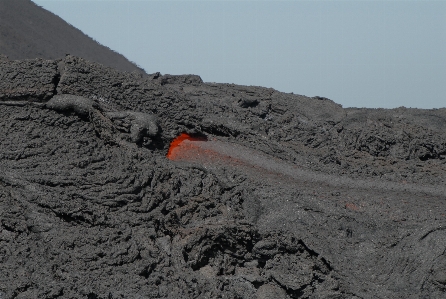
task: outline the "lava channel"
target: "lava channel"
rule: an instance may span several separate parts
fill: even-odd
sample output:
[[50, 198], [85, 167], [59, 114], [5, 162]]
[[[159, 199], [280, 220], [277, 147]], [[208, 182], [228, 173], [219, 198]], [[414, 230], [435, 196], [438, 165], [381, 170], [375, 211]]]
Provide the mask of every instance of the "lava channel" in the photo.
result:
[[169, 160], [176, 161], [184, 161], [198, 163], [207, 166], [230, 166], [238, 168], [254, 168], [264, 173], [271, 170], [266, 168], [263, 161], [271, 160], [255, 151], [251, 150], [245, 147], [226, 142], [215, 140], [209, 140], [203, 136], [195, 136], [184, 133], [182, 133], [171, 142], [169, 150], [166, 156]]
[[375, 189], [406, 192], [424, 192], [430, 194], [438, 194], [442, 195], [446, 194], [446, 187], [442, 188], [427, 186], [421, 186], [414, 184], [402, 184], [391, 182], [384, 182], [374, 179], [356, 179], [313, 171], [289, 161], [283, 160], [264, 153], [258, 150], [234, 143], [216, 140], [215, 139], [209, 140], [203, 136], [196, 136], [182, 133], [171, 142], [169, 150], [167, 154], [167, 158], [173, 161], [180, 161], [196, 163], [201, 165], [209, 169], [225, 167], [231, 167], [240, 171], [250, 174], [251, 178], [256, 178], [260, 180], [269, 179], [283, 183], [285, 182], [294, 184], [299, 183], [315, 182], [319, 184], [324, 184], [341, 187], [360, 186], [367, 189]]
[[208, 140], [205, 136], [198, 136], [190, 135], [186, 133], [182, 133], [171, 142], [168, 152], [166, 156], [169, 160], [176, 161], [182, 161], [195, 162], [203, 164], [218, 164], [231, 165], [233, 166], [243, 164], [243, 161], [233, 156], [233, 148], [224, 150], [222, 147], [222, 143], [214, 140], [212, 141]]

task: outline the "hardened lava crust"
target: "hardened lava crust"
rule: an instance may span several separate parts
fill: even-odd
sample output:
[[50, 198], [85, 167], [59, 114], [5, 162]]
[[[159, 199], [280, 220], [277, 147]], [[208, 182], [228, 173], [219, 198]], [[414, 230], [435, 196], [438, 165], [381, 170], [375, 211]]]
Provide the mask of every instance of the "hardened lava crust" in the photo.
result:
[[119, 71], [69, 55], [57, 60], [11, 60], [3, 56], [0, 63], [0, 298], [263, 298], [446, 298], [446, 109], [346, 109], [326, 98], [283, 93], [270, 88], [204, 82], [196, 75], [179, 76], [155, 74], [147, 76]]

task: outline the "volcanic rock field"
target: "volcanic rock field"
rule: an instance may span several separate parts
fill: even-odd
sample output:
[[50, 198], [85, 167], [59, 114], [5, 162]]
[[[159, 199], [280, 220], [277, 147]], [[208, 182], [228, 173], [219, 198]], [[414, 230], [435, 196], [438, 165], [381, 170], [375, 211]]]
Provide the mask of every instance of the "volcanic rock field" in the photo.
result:
[[156, 74], [146, 76], [122, 72], [69, 55], [59, 60], [35, 59], [14, 61], [2, 57], [0, 68], [0, 298], [444, 298], [446, 290], [446, 187], [446, 109], [429, 110], [409, 109], [345, 109], [328, 99], [282, 93], [268, 88], [203, 82], [198, 75], [177, 76]]
[[[404, 108], [390, 109], [345, 108], [326, 98], [285, 93], [269, 88], [205, 82], [197, 75], [142, 74], [137, 66], [123, 60], [121, 65], [137, 71], [129, 73], [74, 55], [50, 59], [37, 53], [25, 53], [29, 59], [16, 60], [0, 54], [0, 299], [59, 298], [116, 299], [176, 298], [277, 299], [306, 298], [348, 299], [371, 298], [446, 298], [446, 108], [429, 110]], [[4, 0], [1, 5], [28, 4], [32, 2]], [[3, 43], [8, 36], [0, 32]]]

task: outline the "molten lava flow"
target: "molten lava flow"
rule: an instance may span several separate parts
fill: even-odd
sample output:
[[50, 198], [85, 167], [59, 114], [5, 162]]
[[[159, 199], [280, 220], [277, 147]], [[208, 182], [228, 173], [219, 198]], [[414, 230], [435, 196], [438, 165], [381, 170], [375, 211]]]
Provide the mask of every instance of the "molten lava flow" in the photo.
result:
[[197, 162], [203, 164], [208, 164], [210, 163], [215, 165], [220, 164], [226, 165], [239, 166], [246, 163], [242, 160], [233, 157], [234, 153], [233, 152], [234, 148], [230, 147], [225, 150], [221, 145], [223, 144], [214, 140], [209, 142], [205, 136], [192, 136], [186, 133], [182, 133], [171, 142], [169, 150], [166, 156], [169, 160], [178, 161], [182, 161]]
[[189, 151], [195, 147], [191, 144], [188, 144], [187, 146], [183, 144], [183, 141], [187, 140], [192, 141], [204, 141], [208, 140], [204, 137], [194, 137], [186, 133], [181, 133], [180, 135], [171, 142], [167, 155], [167, 158], [171, 160], [177, 160], [185, 151]]
[[[414, 185], [393, 183], [368, 180], [362, 180], [319, 173], [308, 170], [300, 166], [290, 162], [264, 153], [258, 150], [234, 143], [224, 139], [220, 140], [213, 138], [209, 140], [203, 136], [196, 136], [183, 133], [172, 141], [167, 156], [171, 161], [186, 162], [199, 165], [211, 171], [213, 170], [230, 169], [239, 171], [242, 173], [247, 173], [251, 179], [256, 179], [261, 181], [270, 180], [276, 184], [294, 184], [298, 183], [304, 186], [310, 185], [315, 183], [330, 186], [336, 186], [348, 188], [352, 186], [361, 186], [368, 189], [374, 188], [382, 190], [409, 192], [422, 192], [444, 196], [445, 189], [437, 190], [437, 188], [426, 187], [426, 188]], [[361, 204], [350, 202], [346, 202], [344, 207], [350, 210], [362, 212], [363, 208]]]

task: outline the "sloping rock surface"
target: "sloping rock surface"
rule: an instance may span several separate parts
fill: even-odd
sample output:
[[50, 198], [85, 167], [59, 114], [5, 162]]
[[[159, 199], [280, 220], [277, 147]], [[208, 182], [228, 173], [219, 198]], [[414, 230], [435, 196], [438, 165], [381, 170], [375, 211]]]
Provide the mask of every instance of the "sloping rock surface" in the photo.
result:
[[145, 75], [145, 71], [130, 61], [120, 54], [100, 44], [63, 20], [59, 17], [48, 11], [38, 6], [29, 0], [0, 0], [0, 54], [6, 55], [11, 59], [32, 59], [36, 58], [49, 59], [58, 59], [63, 58], [67, 54], [75, 55], [97, 63], [123, 71], [131, 72], [134, 71]]
[[[0, 265], [0, 298], [442, 298], [446, 296], [446, 109], [429, 110], [409, 109], [345, 109], [326, 98], [287, 94], [262, 87], [204, 83], [198, 76], [176, 76], [156, 74], [146, 78], [136, 74], [123, 73], [71, 55], [59, 60], [0, 60]], [[261, 167], [252, 172], [236, 165], [213, 164], [208, 161], [172, 161], [165, 158], [170, 142], [182, 132], [215, 141], [297, 169], [298, 177], [278, 170], [271, 174]]]

